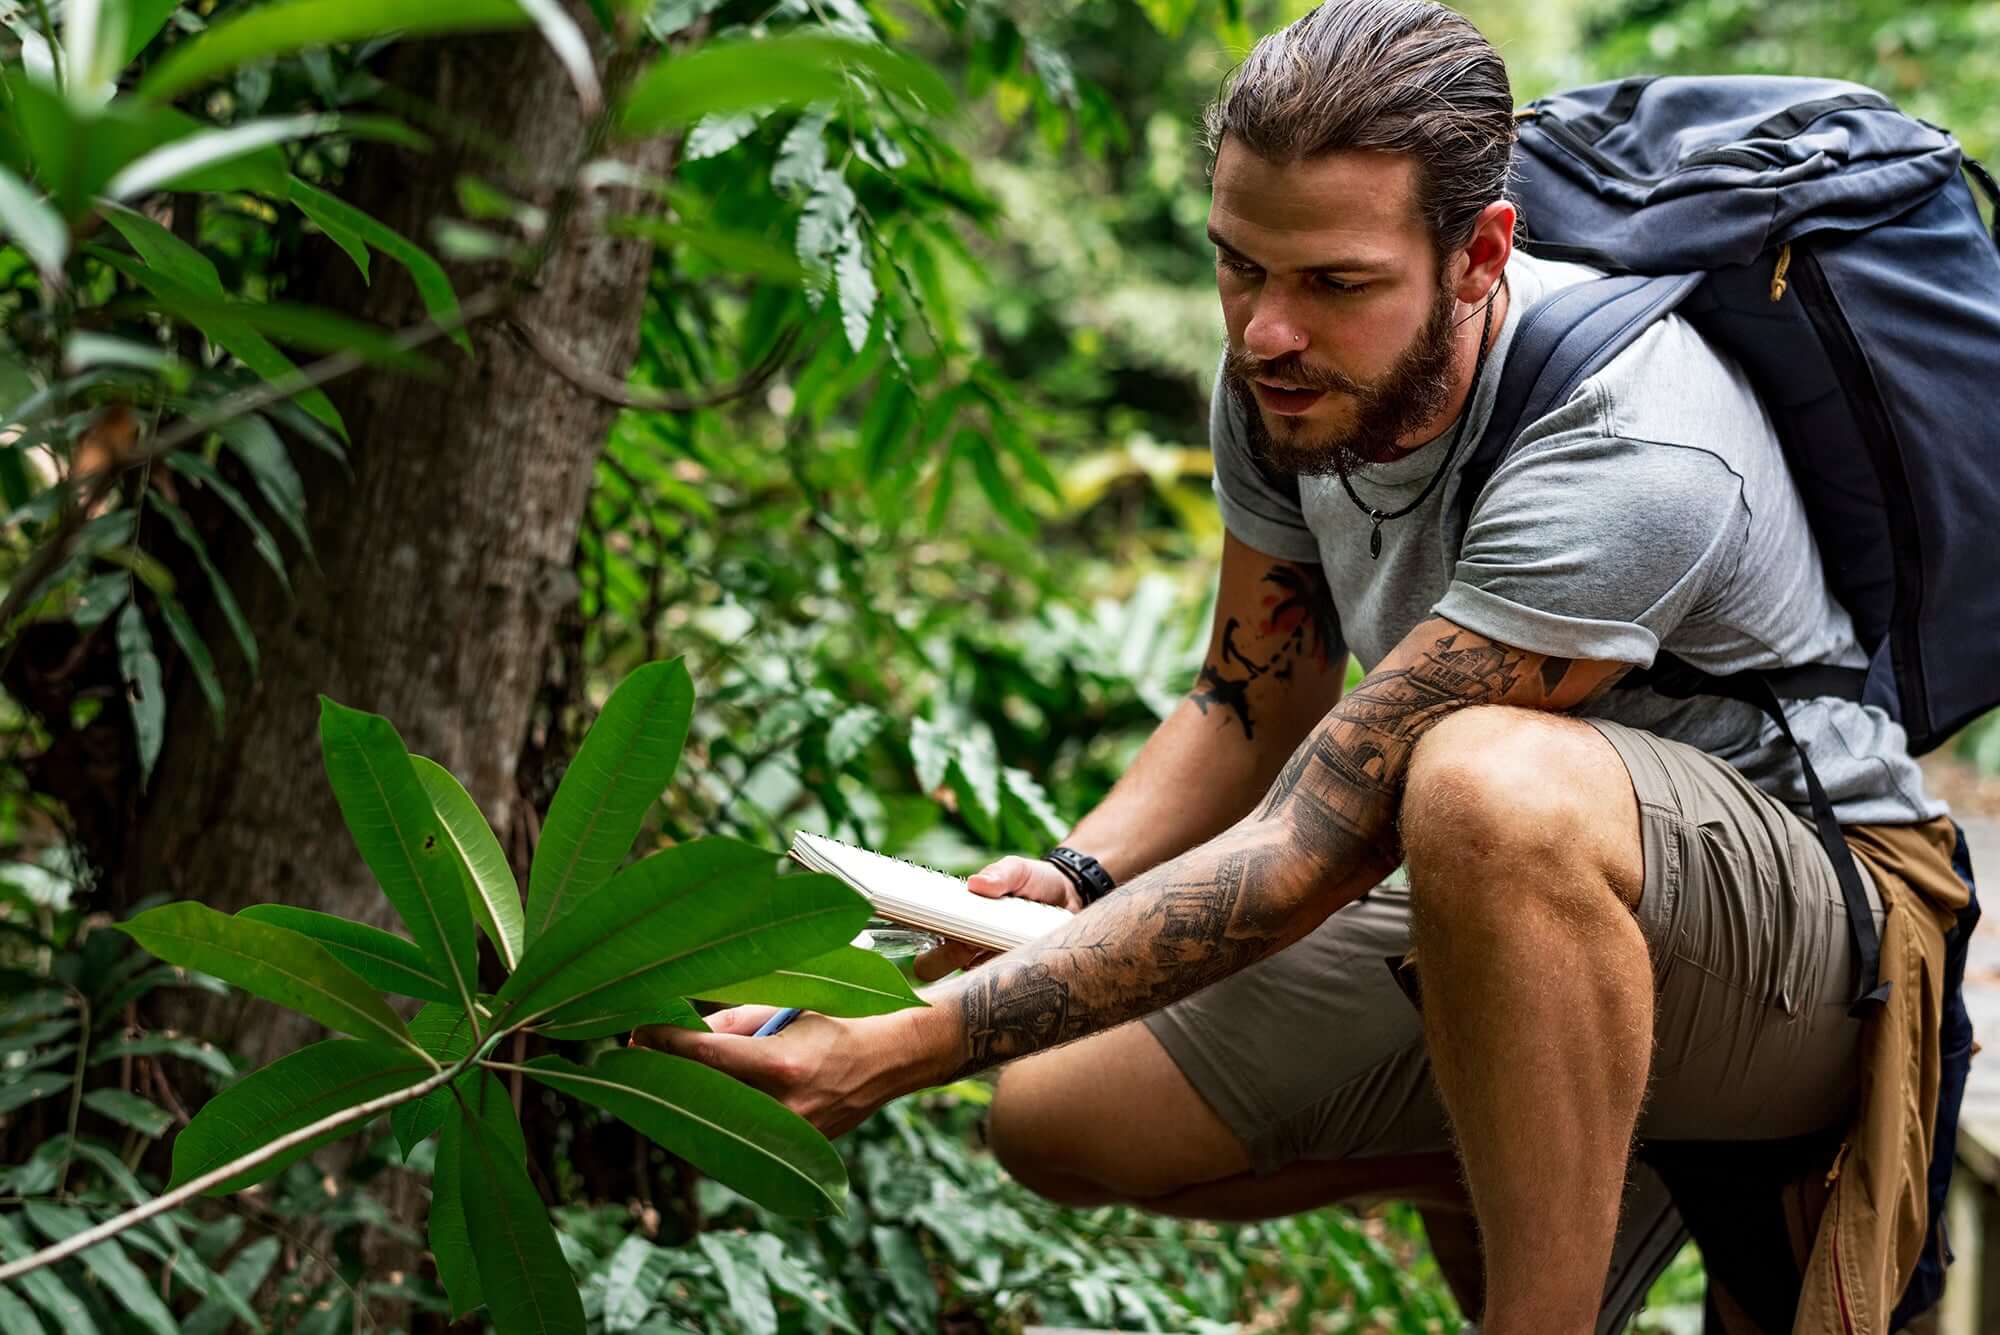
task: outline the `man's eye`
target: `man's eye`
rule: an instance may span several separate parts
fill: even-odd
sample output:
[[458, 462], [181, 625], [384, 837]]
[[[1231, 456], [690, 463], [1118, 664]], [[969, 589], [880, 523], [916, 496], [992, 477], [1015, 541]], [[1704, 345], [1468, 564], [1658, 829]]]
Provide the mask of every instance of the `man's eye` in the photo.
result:
[[1260, 267], [1252, 263], [1231, 257], [1225, 254], [1217, 253], [1216, 262], [1218, 267], [1229, 272], [1241, 275], [1254, 275], [1261, 272]]
[[1322, 277], [1320, 282], [1323, 289], [1337, 294], [1347, 295], [1361, 292], [1367, 288], [1368, 283], [1348, 283], [1329, 277]]

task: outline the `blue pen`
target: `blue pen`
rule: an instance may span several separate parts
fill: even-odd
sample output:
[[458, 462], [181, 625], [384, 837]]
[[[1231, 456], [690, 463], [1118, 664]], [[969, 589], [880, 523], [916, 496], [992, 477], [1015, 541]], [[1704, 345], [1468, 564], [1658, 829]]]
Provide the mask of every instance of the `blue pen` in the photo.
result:
[[782, 1008], [773, 1015], [755, 1032], [754, 1037], [765, 1037], [778, 1033], [798, 1017], [802, 1012], [801, 1007]]

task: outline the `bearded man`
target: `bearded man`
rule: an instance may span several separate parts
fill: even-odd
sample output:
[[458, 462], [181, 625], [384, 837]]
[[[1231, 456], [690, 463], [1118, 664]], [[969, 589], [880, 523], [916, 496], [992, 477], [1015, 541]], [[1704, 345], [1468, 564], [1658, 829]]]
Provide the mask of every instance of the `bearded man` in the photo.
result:
[[[1740, 369], [1677, 317], [1662, 318], [1520, 439], [1465, 510], [1458, 468], [1488, 421], [1511, 341], [1537, 303], [1595, 271], [1517, 252], [1508, 184], [1514, 107], [1503, 62], [1470, 22], [1429, 0], [1333, 0], [1257, 46], [1207, 120], [1214, 159], [1209, 231], [1228, 340], [1210, 417], [1216, 493], [1227, 528], [1212, 644], [1198, 684], [1052, 861], [1004, 858], [973, 885], [1078, 909], [1068, 927], [928, 990], [926, 1009], [849, 1022], [810, 1015], [775, 1038], [748, 1039], [768, 1008], [723, 1012], [712, 1035], [652, 1030], [642, 1037], [748, 1078], [837, 1135], [895, 1096], [1005, 1062], [989, 1125], [999, 1158], [1034, 1191], [1078, 1205], [1117, 1201], [1193, 1217], [1253, 1219], [1368, 1195], [1425, 1200], [1444, 1260], [1458, 1261], [1448, 1211], [1470, 1199], [1485, 1275], [1458, 1283], [1489, 1335], [1589, 1331], [1656, 1268], [1669, 1214], [1656, 1180], [1627, 1171], [1633, 1141], [1772, 1141], [1838, 1126], [1855, 1108], [1861, 1026], [1847, 1015], [1860, 973], [1833, 867], [1810, 823], [1798, 756], [1754, 706], [1610, 688], [1666, 651], [1714, 673], [1866, 661], [1834, 596], [1769, 419]], [[1896, 724], [1875, 707], [1829, 698], [1789, 703], [1786, 717], [1846, 828], [1942, 821]], [[1369, 668], [1356, 690], [1340, 695], [1349, 652]]]

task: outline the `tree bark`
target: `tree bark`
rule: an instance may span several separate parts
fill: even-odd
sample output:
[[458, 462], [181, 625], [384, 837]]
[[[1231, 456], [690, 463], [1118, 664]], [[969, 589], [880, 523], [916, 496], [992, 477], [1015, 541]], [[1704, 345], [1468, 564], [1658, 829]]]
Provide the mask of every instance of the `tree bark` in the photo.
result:
[[[556, 615], [576, 594], [571, 557], [612, 408], [573, 387], [494, 321], [473, 330], [476, 360], [438, 342], [439, 379], [370, 371], [329, 388], [351, 434], [353, 479], [317, 450], [292, 451], [305, 477], [317, 565], [295, 562], [290, 600], [234, 527], [223, 567], [254, 628], [264, 662], [254, 680], [233, 650], [225, 651], [230, 722], [218, 739], [186, 674], [171, 688], [169, 737], [129, 841], [110, 873], [118, 903], [159, 891], [228, 912], [256, 902], [287, 902], [396, 928], [395, 916], [352, 844], [326, 781], [317, 733], [318, 694], [390, 717], [412, 749], [452, 769], [503, 835], [516, 818], [515, 773]], [[528, 32], [398, 45], [382, 63], [387, 85], [438, 111], [429, 154], [376, 143], [358, 147], [342, 194], [426, 247], [433, 220], [456, 214], [455, 181], [469, 172], [547, 210], [569, 182], [587, 131], [573, 89], [537, 34]], [[587, 200], [517, 311], [585, 365], [618, 376], [634, 357], [651, 247], [589, 226]], [[261, 1002], [185, 993], [161, 1017], [263, 1063], [315, 1037], [317, 1026]], [[395, 329], [422, 321], [425, 315], [406, 273], [377, 255], [372, 286], [332, 247], [303, 297]], [[492, 265], [453, 272], [461, 298], [504, 276]], [[650, 142], [628, 155], [649, 172], [670, 169], [670, 145]], [[228, 642], [212, 615], [203, 627], [211, 644]]]

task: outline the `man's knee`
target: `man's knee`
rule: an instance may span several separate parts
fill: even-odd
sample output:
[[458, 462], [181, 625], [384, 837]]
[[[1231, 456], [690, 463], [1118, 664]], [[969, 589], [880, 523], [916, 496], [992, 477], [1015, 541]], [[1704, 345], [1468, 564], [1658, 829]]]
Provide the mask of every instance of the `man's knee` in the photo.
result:
[[1527, 709], [1484, 705], [1449, 715], [1426, 734], [1412, 757], [1398, 818], [1416, 900], [1463, 895], [1488, 904], [1495, 898], [1484, 891], [1504, 885], [1510, 897], [1538, 891], [1567, 895], [1607, 884], [1628, 907], [1637, 904], [1643, 873], [1636, 800], [1621, 758], [1600, 732], [1578, 720]]
[[1112, 1203], [1121, 1199], [1102, 1179], [1105, 1166], [1095, 1160], [1078, 1125], [1079, 1110], [1059, 1079], [1052, 1079], [1044, 1058], [1054, 1054], [1040, 1054], [1015, 1061], [1001, 1071], [987, 1119], [987, 1139], [999, 1163], [1024, 1187], [1059, 1204], [1081, 1207]]

